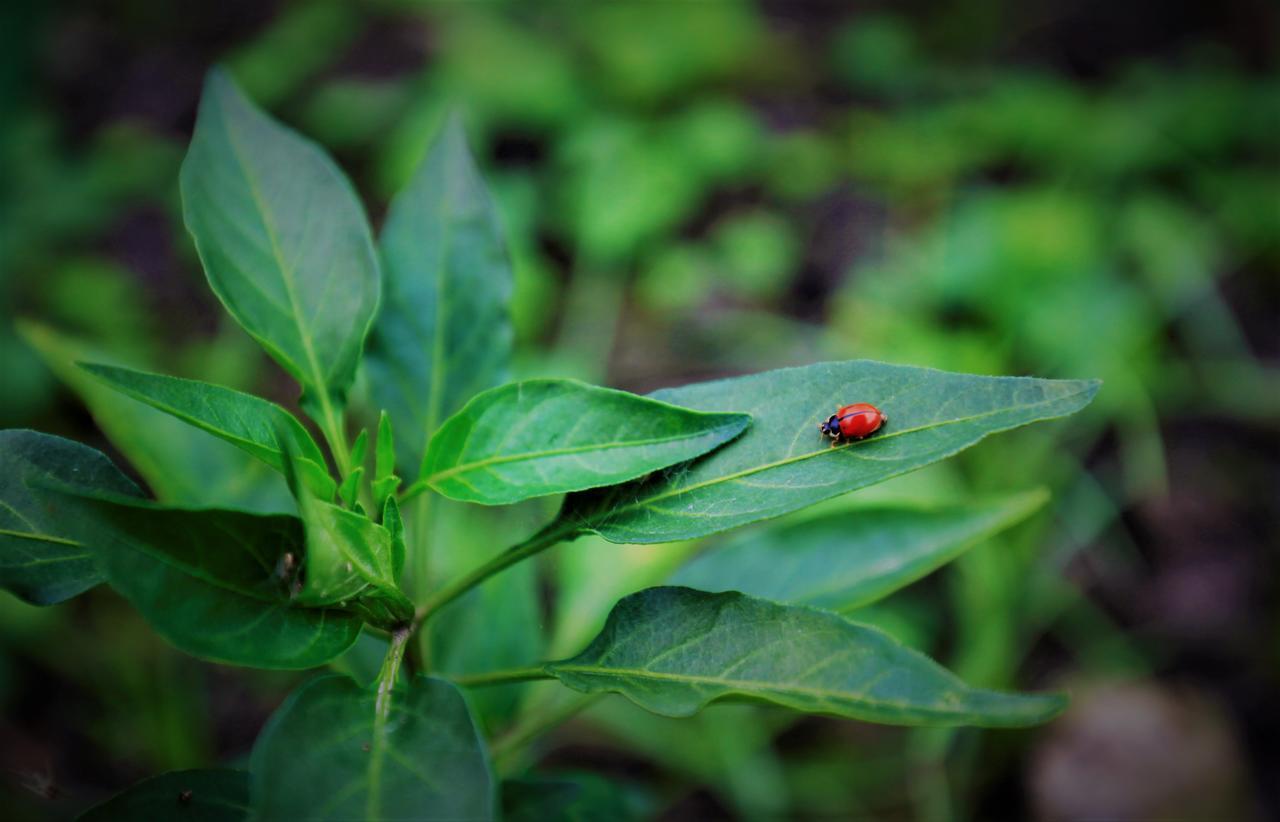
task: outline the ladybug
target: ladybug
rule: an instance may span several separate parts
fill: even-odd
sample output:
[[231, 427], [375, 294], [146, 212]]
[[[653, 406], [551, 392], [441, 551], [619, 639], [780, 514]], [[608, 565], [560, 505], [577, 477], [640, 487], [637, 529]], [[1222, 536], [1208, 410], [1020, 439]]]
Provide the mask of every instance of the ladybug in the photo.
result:
[[838, 408], [836, 413], [820, 424], [821, 433], [831, 438], [833, 447], [844, 441], [864, 439], [878, 430], [889, 420], [878, 408], [868, 403], [855, 403]]

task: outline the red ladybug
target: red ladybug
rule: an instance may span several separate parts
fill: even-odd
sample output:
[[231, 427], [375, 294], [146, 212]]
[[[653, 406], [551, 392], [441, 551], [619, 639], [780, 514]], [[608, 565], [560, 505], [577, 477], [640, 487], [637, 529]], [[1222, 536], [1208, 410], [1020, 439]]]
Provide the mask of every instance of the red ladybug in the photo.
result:
[[837, 412], [820, 425], [821, 433], [833, 439], [832, 446], [837, 445], [842, 441], [862, 439], [878, 431], [888, 419], [878, 408], [868, 403], [855, 403], [838, 408]]

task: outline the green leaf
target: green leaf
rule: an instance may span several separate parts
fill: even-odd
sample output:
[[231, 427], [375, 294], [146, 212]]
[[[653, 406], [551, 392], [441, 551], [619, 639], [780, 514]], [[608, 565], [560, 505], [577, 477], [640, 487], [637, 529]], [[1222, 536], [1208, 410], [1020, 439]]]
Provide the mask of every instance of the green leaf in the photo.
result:
[[226, 769], [206, 769], [169, 772], [142, 780], [119, 794], [88, 810], [78, 818], [80, 822], [136, 822], [140, 820], [190, 820], [194, 822], [238, 822], [248, 817], [249, 775], [246, 771]]
[[[739, 411], [751, 414], [751, 428], [734, 442], [688, 464], [633, 483], [569, 496], [559, 517], [614, 542], [650, 543], [696, 538], [776, 516], [894, 477], [956, 454], [990, 434], [1038, 421], [1070, 414], [1087, 405], [1098, 389], [1099, 382], [975, 376], [864, 361], [849, 361], [785, 369], [655, 392], [652, 398], [705, 412]], [[889, 417], [885, 427], [870, 438], [831, 448], [817, 427], [841, 403], [872, 402]]]
[[279, 124], [252, 104], [223, 70], [214, 69], [206, 79], [193, 138], [180, 175], [185, 219], [213, 290], [230, 313], [304, 387], [304, 406], [328, 432], [338, 430], [338, 411], [353, 380], [365, 339], [378, 306], [379, 269], [367, 220], [350, 182], [319, 147]]
[[75, 365], [75, 361], [108, 359], [102, 351], [33, 323], [22, 323], [18, 326], [24, 340], [38, 352], [52, 371], [78, 395], [106, 436], [143, 478], [159, 500], [173, 504], [240, 508], [269, 513], [293, 513], [296, 509], [285, 482], [266, 465], [241, 450], [162, 411], [150, 407], [107, 386]]
[[338, 605], [357, 609], [366, 620], [383, 627], [391, 627], [413, 618], [413, 606], [399, 590], [396, 581], [396, 564], [403, 564], [403, 536], [397, 546], [391, 531], [360, 514], [318, 500], [303, 498], [299, 502], [306, 533], [305, 582], [297, 597], [299, 603], [310, 605]]
[[246, 393], [199, 381], [178, 378], [100, 364], [81, 363], [80, 367], [114, 389], [231, 443], [283, 473], [285, 447], [280, 444], [280, 437], [287, 437], [290, 448], [298, 454], [296, 460], [302, 477], [315, 494], [328, 500], [333, 497], [335, 485], [327, 470], [324, 454], [308, 432], [295, 417], [279, 405]]
[[92, 448], [64, 439], [27, 430], [0, 430], [0, 586], [29, 603], [47, 606], [73, 597], [104, 581], [95, 557], [102, 541], [95, 538], [94, 521], [83, 516], [77, 500], [51, 488], [71, 488], [88, 493], [101, 492], [140, 496], [140, 490], [103, 455]]
[[255, 819], [276, 820], [492, 819], [496, 815], [493, 779], [482, 742], [459, 690], [443, 680], [419, 676], [409, 684], [382, 691], [365, 689], [344, 676], [326, 676], [304, 685], [283, 704], [256, 741], [251, 758], [251, 803]]
[[215, 661], [261, 668], [298, 669], [318, 666], [341, 654], [358, 636], [361, 623], [352, 614], [337, 609], [301, 607], [294, 599], [298, 582], [297, 573], [305, 549], [302, 525], [296, 517], [211, 509], [191, 510], [168, 508], [143, 501], [79, 498], [110, 540], [100, 553], [109, 584], [134, 605], [155, 630], [186, 653]]
[[875, 601], [945, 565], [977, 543], [1025, 519], [1048, 500], [1048, 492], [1041, 490], [984, 503], [942, 506], [883, 505], [849, 511], [776, 528], [752, 532], [700, 554], [671, 577], [670, 584], [717, 592], [735, 590], [766, 599], [847, 612]]
[[619, 483], [701, 455], [735, 438], [752, 423], [748, 415], [733, 413], [702, 413], [620, 391], [592, 386], [572, 380], [530, 380], [494, 388], [473, 398], [464, 408], [443, 424], [430, 441], [420, 480], [449, 498], [490, 505], [506, 504], [534, 497]]
[[398, 516], [398, 507], [392, 514], [396, 533], [372, 521], [355, 503], [356, 488], [364, 470], [362, 465], [350, 473], [340, 492], [344, 500], [357, 510], [347, 510], [314, 497], [299, 486], [295, 452], [285, 450], [285, 472], [296, 498], [305, 533], [304, 583], [296, 593], [298, 603], [315, 606], [334, 605], [355, 610], [367, 621], [381, 627], [391, 628], [412, 619], [414, 606], [399, 590], [396, 577], [404, 561], [403, 525]]
[[387, 501], [400, 485], [401, 480], [395, 473], [394, 433], [389, 415], [384, 409], [380, 415], [376, 436], [375, 457], [375, 471], [372, 490], [376, 508], [382, 509]]
[[1060, 695], [1009, 694], [970, 687], [926, 657], [904, 647], [877, 629], [853, 623], [838, 615], [802, 606], [780, 605], [734, 592], [714, 594], [677, 587], [651, 588], [619, 601], [599, 636], [577, 657], [547, 664], [545, 670], [576, 691], [620, 693], [647, 710], [667, 716], [690, 716], [715, 700], [729, 698], [763, 701], [802, 711], [888, 724], [1008, 727], [1032, 725], [1051, 719], [1066, 706]]
[[450, 117], [406, 188], [392, 202], [380, 240], [385, 279], [383, 305], [368, 346], [366, 364], [373, 400], [397, 421], [396, 454], [401, 471], [408, 477], [420, 466], [428, 439], [439, 424], [477, 393], [506, 381], [513, 340], [508, 307], [514, 282], [496, 209], [468, 150], [461, 121]]

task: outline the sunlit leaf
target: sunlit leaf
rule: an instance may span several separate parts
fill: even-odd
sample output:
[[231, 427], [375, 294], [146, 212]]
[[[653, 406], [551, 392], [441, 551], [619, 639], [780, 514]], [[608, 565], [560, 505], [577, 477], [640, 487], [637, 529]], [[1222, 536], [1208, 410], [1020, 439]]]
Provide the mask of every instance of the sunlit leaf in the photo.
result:
[[212, 288], [229, 312], [304, 387], [304, 406], [328, 431], [337, 429], [337, 413], [353, 380], [365, 338], [377, 308], [379, 289], [378, 265], [367, 220], [350, 182], [319, 147], [277, 123], [250, 102], [223, 70], [214, 69], [206, 80], [195, 131], [180, 177], [185, 218]]
[[250, 394], [207, 383], [98, 364], [81, 364], [82, 368], [116, 390], [167, 413], [235, 445], [283, 473], [285, 448], [278, 442], [281, 436], [287, 437], [291, 448], [298, 454], [297, 461], [303, 479], [314, 492], [323, 498], [332, 498], [335, 484], [327, 471], [324, 455], [312, 437], [293, 415], [278, 405]]
[[[560, 519], [616, 542], [661, 542], [700, 537], [794, 511], [820, 501], [879, 482], [954, 455], [992, 433], [1068, 414], [1086, 406], [1098, 389], [1098, 382], [966, 375], [865, 361], [850, 361], [786, 369], [655, 392], [653, 398], [701, 411], [749, 413], [752, 426], [737, 440], [701, 458], [632, 483], [569, 496]], [[817, 425], [843, 403], [870, 402], [884, 411], [888, 421], [879, 432], [867, 439], [831, 448]]]
[[711, 594], [677, 586], [646, 590], [619, 601], [600, 635], [577, 657], [546, 665], [545, 670], [576, 691], [621, 693], [645, 709], [668, 716], [690, 716], [714, 700], [727, 698], [763, 701], [802, 711], [888, 724], [931, 725], [1025, 726], [1047, 721], [1063, 709], [1066, 699], [1057, 695], [1022, 695], [972, 688], [924, 656], [901, 645], [879, 630], [851, 622], [838, 615], [801, 606], [782, 605], [736, 593]]
[[435, 490], [454, 499], [491, 505], [512, 503], [523, 499], [618, 483], [696, 457], [738, 436], [751, 422], [745, 414], [701, 413], [627, 393], [568, 380], [532, 380], [494, 388], [477, 396], [433, 435], [423, 467], [423, 481]]

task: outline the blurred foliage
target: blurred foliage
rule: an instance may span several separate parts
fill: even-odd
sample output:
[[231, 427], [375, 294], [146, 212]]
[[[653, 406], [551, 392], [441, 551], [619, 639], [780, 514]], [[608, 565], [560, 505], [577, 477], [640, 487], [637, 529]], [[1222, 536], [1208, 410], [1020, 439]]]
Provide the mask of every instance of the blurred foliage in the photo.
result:
[[[953, 569], [867, 610], [862, 616], [935, 653], [975, 685], [1043, 684], [1048, 677], [1151, 676], [1175, 652], [1125, 630], [1137, 613], [1086, 596], [1098, 576], [1141, 580], [1159, 565], [1131, 519], [1188, 478], [1171, 474], [1170, 461], [1200, 442], [1175, 438], [1189, 426], [1231, 426], [1273, 443], [1280, 405], [1275, 322], [1280, 265], [1280, 83], [1273, 53], [1244, 58], [1206, 32], [1171, 53], [1126, 53], [1087, 74], [1065, 62], [998, 57], [999, 3], [923, 18], [847, 12], [837, 4], [668, 3], [544, 4], [300, 0], [271, 11], [211, 7], [148, 18], [146, 2], [6, 9], [0, 139], [0, 295], [1, 423], [71, 434], [92, 425], [56, 379], [73, 345], [159, 370], [250, 388], [291, 403], [283, 379], [236, 330], [219, 327], [177, 209], [176, 174], [205, 64], [224, 60], [253, 97], [343, 158], [377, 219], [451, 108], [461, 110], [500, 203], [518, 278], [514, 310], [523, 373], [577, 375], [635, 388], [829, 358], [866, 357], [962, 371], [1105, 379], [1094, 410], [1047, 435], [1017, 431], [956, 460], [814, 511], [853, 511], [862, 499], [957, 500], [1044, 483], [1056, 491], [1051, 509], [966, 555]], [[713, 707], [692, 723], [662, 723], [614, 700], [599, 703], [540, 746], [501, 755], [498, 767], [514, 778], [544, 755], [561, 768], [589, 764], [580, 747], [653, 763], [652, 806], [697, 816], [721, 807], [746, 817], [797, 814], [981, 815], [984, 790], [1016, 776], [1032, 739], [965, 732], [894, 732], [803, 720], [748, 706]], [[74, 773], [76, 801], [100, 796], [144, 773], [237, 757], [289, 678], [234, 674], [235, 688], [256, 694], [237, 722], [250, 730], [221, 739], [203, 703], [228, 676], [162, 649], [103, 592], [82, 609], [35, 613], [6, 600], [0, 684], [8, 715], [42, 676], [75, 690], [88, 744], [116, 766], [104, 773], [61, 758], [56, 716], [5, 736]], [[691, 546], [623, 548], [586, 540], [557, 549], [547, 568], [500, 578], [475, 593], [506, 616], [483, 626], [466, 600], [455, 605], [432, 644], [440, 665], [466, 672], [471, 660], [452, 638], [465, 630], [514, 665], [573, 647], [617, 597], [666, 577]], [[436, 537], [455, 548], [432, 573], [465, 571], [538, 519], [538, 510], [498, 523], [458, 506]], [[498, 739], [581, 708], [536, 687], [523, 705], [498, 688], [477, 707]], [[180, 471], [160, 461], [144, 479], [178, 499], [186, 482], [217, 482], [214, 451]], [[89, 668], [50, 650], [62, 644], [101, 657], [91, 638], [108, 631], [140, 648]], [[123, 413], [82, 397], [103, 431]], [[29, 331], [25, 345], [11, 320], [23, 316], [58, 329]], [[559, 591], [556, 613], [542, 614], [546, 587]], [[1064, 50], [1082, 35], [1060, 20]], [[1257, 620], [1275, 631], [1275, 600]], [[163, 710], [119, 711], [155, 698]], [[1274, 654], [1259, 675], [1276, 684]], [[1250, 575], [1276, 569], [1255, 557]], [[86, 683], [84, 670], [113, 672]]]

